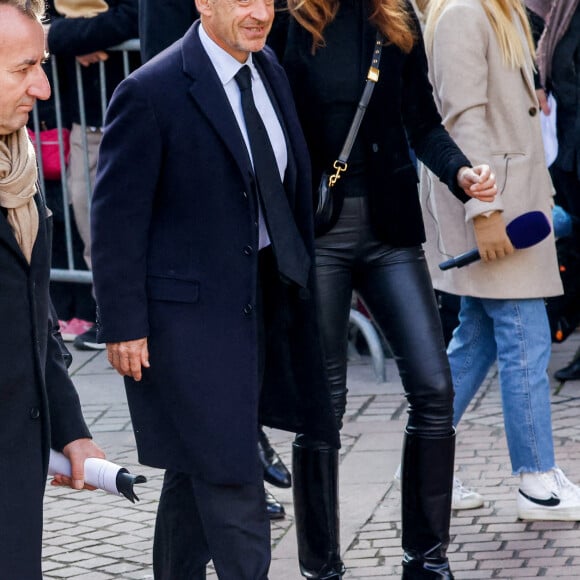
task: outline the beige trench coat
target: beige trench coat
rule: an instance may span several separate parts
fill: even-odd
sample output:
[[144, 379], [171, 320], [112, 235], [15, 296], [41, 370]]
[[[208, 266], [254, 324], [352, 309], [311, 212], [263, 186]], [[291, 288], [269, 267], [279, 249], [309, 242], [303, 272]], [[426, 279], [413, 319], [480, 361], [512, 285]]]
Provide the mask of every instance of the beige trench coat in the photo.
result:
[[472, 199], [463, 205], [425, 167], [421, 167], [421, 199], [427, 235], [426, 253], [435, 288], [460, 295], [488, 298], [537, 298], [561, 294], [562, 290], [558, 269], [553, 235], [531, 248], [520, 250], [505, 258], [491, 263], [480, 261], [462, 268], [441, 272], [437, 264], [451, 257], [476, 247], [471, 219], [475, 216], [494, 209], [502, 210], [506, 223], [523, 213], [539, 209], [551, 220], [553, 186], [545, 164], [537, 98], [534, 90], [531, 54], [528, 58], [525, 69], [514, 69], [504, 64], [495, 35], [479, 0], [457, 0], [449, 5], [442, 15], [436, 29], [434, 46], [430, 61], [430, 79], [434, 87], [435, 99], [447, 129], [473, 164], [488, 163], [496, 175], [499, 193], [491, 204]]

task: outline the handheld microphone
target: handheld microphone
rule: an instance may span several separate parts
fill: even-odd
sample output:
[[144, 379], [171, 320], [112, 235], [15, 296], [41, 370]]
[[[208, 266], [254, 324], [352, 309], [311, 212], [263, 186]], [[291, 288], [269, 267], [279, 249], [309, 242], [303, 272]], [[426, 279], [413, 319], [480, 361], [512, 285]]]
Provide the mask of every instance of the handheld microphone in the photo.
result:
[[[542, 241], [549, 235], [551, 228], [549, 221], [543, 212], [539, 211], [531, 211], [514, 218], [506, 227], [506, 232], [514, 248], [518, 249], [522, 249], [530, 247]], [[447, 270], [455, 267], [460, 268], [481, 259], [478, 249], [474, 248], [439, 264], [440, 270]]]

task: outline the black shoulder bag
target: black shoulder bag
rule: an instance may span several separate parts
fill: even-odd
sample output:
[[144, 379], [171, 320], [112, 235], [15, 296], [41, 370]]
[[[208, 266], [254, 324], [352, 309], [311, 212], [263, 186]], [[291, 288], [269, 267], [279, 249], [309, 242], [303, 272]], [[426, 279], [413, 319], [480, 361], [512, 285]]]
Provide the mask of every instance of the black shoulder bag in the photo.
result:
[[377, 31], [375, 46], [365, 86], [342, 150], [333, 165], [335, 172], [331, 174], [323, 172], [317, 192], [317, 197], [314, 201], [315, 212], [314, 216], [315, 230], [321, 230], [330, 222], [333, 212], [333, 201], [331, 190], [348, 166], [347, 162], [375, 85], [379, 77], [379, 66], [384, 38], [381, 33]]

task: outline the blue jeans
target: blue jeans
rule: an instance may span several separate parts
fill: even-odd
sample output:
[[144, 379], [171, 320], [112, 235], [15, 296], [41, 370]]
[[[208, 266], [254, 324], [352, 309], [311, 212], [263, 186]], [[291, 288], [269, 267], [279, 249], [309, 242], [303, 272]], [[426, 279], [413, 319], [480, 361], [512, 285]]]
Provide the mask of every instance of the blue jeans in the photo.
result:
[[509, 300], [462, 297], [459, 324], [448, 347], [448, 354], [455, 389], [454, 410], [454, 425], [458, 424], [463, 414], [484, 380], [492, 364], [497, 360], [506, 435], [513, 473], [548, 471], [555, 467], [550, 404], [550, 388], [547, 369], [551, 352], [551, 339], [544, 301], [540, 299], [527, 299]]

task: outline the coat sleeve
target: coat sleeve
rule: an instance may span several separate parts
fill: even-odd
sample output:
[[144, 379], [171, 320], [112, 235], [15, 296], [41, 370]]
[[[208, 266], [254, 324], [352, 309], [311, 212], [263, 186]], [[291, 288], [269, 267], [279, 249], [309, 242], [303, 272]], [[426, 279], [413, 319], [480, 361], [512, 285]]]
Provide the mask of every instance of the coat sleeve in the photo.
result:
[[[433, 83], [440, 102], [441, 111], [445, 124], [453, 138], [474, 164], [489, 163], [492, 158], [489, 146], [491, 142], [486, 115], [488, 104], [488, 63], [486, 55], [489, 48], [489, 43], [496, 40], [490, 38], [490, 28], [485, 14], [481, 8], [456, 3], [444, 11], [435, 27], [431, 67]], [[465, 204], [466, 219], [470, 219], [476, 215], [489, 211], [503, 208], [501, 196], [497, 195], [494, 201], [489, 203], [472, 199]]]
[[118, 0], [109, 2], [109, 9], [90, 18], [65, 18], [52, 11], [53, 16], [50, 21], [50, 26], [47, 40], [50, 53], [78, 56], [109, 48], [130, 39], [138, 38], [138, 0]]
[[129, 77], [118, 86], [108, 107], [91, 209], [92, 239], [92, 259], [94, 286], [97, 302], [97, 333], [101, 342], [115, 342], [137, 339], [149, 335], [147, 309], [146, 279], [149, 230], [161, 164], [162, 135], [159, 130], [156, 116], [147, 96], [148, 90], [134, 77]]
[[75, 388], [68, 374], [63, 353], [68, 352], [62, 341], [58, 328], [58, 323], [54, 309], [50, 303], [47, 340], [47, 353], [45, 371], [45, 381], [49, 410], [51, 438], [51, 447], [59, 451], [70, 442], [80, 438], [90, 438], [91, 436], [83, 417], [79, 398]]

